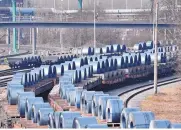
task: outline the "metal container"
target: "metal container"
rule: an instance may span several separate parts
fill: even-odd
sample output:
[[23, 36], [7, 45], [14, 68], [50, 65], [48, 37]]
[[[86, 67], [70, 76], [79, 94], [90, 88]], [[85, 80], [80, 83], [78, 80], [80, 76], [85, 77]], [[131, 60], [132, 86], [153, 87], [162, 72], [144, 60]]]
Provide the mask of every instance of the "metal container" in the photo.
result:
[[85, 128], [85, 126], [92, 124], [97, 124], [97, 121], [95, 117], [76, 117], [73, 121], [72, 129], [73, 128], [78, 128], [76, 129]]
[[80, 112], [75, 112], [63, 111], [65, 112], [61, 112], [60, 115], [59, 119], [60, 127], [61, 128], [72, 128], [73, 122], [75, 118], [81, 117], [81, 116]]
[[153, 113], [154, 112], [142, 112], [144, 111], [140, 112], [139, 111], [137, 112], [131, 112], [129, 115], [128, 128], [149, 128], [149, 127], [151, 120], [154, 120], [155, 118], [155, 117]]

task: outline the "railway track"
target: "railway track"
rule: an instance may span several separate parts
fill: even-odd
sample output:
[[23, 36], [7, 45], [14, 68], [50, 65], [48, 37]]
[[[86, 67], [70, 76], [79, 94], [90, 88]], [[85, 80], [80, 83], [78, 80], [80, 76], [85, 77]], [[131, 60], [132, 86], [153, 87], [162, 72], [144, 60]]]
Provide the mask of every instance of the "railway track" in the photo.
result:
[[11, 75], [12, 75], [18, 72], [28, 72], [32, 69], [28, 69], [18, 70], [6, 69], [8, 70], [4, 70], [0, 71], [0, 77]]
[[12, 80], [12, 77], [9, 77], [5, 78], [1, 80], [0, 81], [0, 89], [2, 87], [6, 87], [8, 82]]
[[[137, 96], [137, 95], [149, 90], [154, 88], [153, 83], [151, 84], [143, 85], [139, 87], [132, 89], [126, 91], [120, 94], [119, 95], [119, 96], [124, 97], [124, 103], [125, 107], [128, 107], [129, 102], [136, 96]], [[158, 87], [160, 87], [164, 85], [166, 85], [172, 83], [173, 83], [181, 81], [181, 78], [172, 78], [174, 79], [170, 79], [158, 82]]]
[[17, 70], [8, 69], [6, 70], [0, 71], [0, 79], [1, 77], [0, 82], [0, 88], [5, 87], [6, 87], [8, 82], [11, 81], [13, 76], [12, 75], [18, 72], [28, 72], [32, 69]]

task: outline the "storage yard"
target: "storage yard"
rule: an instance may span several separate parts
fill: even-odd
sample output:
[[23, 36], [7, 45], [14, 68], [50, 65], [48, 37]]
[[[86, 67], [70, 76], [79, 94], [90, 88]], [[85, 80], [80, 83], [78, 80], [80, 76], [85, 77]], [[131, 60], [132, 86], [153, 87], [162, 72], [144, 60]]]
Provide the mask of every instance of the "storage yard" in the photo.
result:
[[179, 2], [172, 3], [172, 0], [167, 2], [154, 0], [148, 2], [140, 0], [134, 2], [129, 0], [121, 1], [115, 0], [109, 1], [101, 0], [97, 1], [83, 0], [63, 0], [59, 1], [41, 0], [1, 0], [0, 3], [0, 92], [0, 128], [22, 128], [63, 129], [67, 128], [80, 129], [94, 129], [101, 128], [110, 129], [127, 128], [131, 129], [136, 128], [181, 128], [181, 121], [180, 98], [181, 94], [180, 59], [180, 17], [179, 13], [181, 12]]

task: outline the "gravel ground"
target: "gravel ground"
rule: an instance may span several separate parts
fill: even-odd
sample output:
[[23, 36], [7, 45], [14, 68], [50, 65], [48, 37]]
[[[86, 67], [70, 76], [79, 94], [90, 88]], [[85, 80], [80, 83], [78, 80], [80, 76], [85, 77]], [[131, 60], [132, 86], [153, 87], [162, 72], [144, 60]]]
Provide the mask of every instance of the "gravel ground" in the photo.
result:
[[158, 94], [156, 95], [151, 95], [146, 97], [141, 103], [141, 109], [144, 111], [151, 111], [155, 113], [156, 119], [167, 119], [171, 121], [173, 123], [181, 123], [181, 99], [181, 82], [177, 82], [177, 83], [170, 84], [165, 87], [160, 89]]

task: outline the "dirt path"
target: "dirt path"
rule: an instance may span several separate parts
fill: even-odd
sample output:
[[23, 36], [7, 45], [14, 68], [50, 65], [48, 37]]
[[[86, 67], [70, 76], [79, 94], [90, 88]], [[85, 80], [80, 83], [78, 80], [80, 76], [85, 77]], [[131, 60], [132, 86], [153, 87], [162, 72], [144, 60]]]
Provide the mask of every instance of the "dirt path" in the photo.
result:
[[171, 84], [170, 86], [162, 88], [159, 90], [159, 94], [146, 97], [146, 99], [141, 102], [141, 109], [144, 111], [151, 111], [155, 113], [156, 119], [167, 119], [171, 121], [173, 123], [181, 123], [181, 83], [179, 82], [177, 83]]

